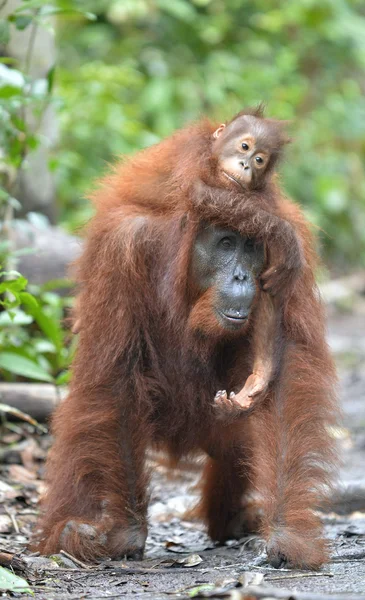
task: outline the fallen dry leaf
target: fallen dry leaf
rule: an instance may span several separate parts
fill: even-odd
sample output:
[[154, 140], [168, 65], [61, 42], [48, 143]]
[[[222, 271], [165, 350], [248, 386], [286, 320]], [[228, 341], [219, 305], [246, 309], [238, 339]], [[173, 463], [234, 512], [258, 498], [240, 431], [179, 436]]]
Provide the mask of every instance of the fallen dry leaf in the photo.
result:
[[13, 529], [12, 521], [10, 517], [9, 516], [4, 514], [5, 515], [0, 515], [0, 533], [10, 533]]
[[177, 559], [175, 563], [180, 564], [185, 567], [192, 567], [197, 565], [204, 561], [203, 560], [198, 554], [192, 554], [188, 556], [180, 559]]
[[9, 478], [15, 482], [24, 483], [34, 482], [36, 479], [36, 474], [32, 472], [28, 469], [21, 465], [10, 465], [8, 472], [9, 474]]

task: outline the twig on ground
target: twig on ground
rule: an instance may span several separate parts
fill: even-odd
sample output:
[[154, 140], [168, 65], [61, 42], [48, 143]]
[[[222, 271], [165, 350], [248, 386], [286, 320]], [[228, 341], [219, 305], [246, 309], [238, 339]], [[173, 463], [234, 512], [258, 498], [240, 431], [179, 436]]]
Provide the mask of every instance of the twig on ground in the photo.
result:
[[331, 562], [341, 563], [342, 562], [349, 562], [354, 561], [361, 560], [365, 558], [365, 550], [358, 553], [348, 553], [341, 555], [343, 556], [336, 557], [332, 557]]
[[19, 534], [20, 532], [20, 530], [17, 522], [15, 516], [12, 511], [11, 511], [6, 507], [4, 507], [5, 509], [6, 514], [9, 516], [12, 522], [12, 524], [16, 533]]
[[60, 550], [60, 554], [61, 554], [72, 561], [73, 562], [84, 569], [89, 570], [91, 569], [90, 565], [88, 565], [75, 557], [67, 552], [63, 550]]
[[[162, 574], [160, 573], [168, 574], [187, 573], [188, 570], [197, 573], [204, 573], [206, 570], [182, 567], [171, 567], [160, 569], [139, 568], [137, 567], [133, 568], [125, 567], [114, 567], [110, 568], [102, 567], [103, 568], [90, 566], [87, 569], [83, 568], [77, 568], [73, 569], [67, 568], [46, 568], [48, 567], [41, 568], [45, 571], [54, 573], [56, 572], [81, 573], [93, 575], [95, 573], [100, 573], [102, 572], [109, 575], [119, 575], [123, 574], [130, 575], [145, 575]], [[71, 554], [68, 558], [73, 561]]]
[[273, 576], [265, 577], [265, 581], [276, 581], [296, 578], [315, 577], [334, 577], [334, 574], [330, 572], [309, 572], [307, 573], [290, 574], [286, 575], [278, 576]]

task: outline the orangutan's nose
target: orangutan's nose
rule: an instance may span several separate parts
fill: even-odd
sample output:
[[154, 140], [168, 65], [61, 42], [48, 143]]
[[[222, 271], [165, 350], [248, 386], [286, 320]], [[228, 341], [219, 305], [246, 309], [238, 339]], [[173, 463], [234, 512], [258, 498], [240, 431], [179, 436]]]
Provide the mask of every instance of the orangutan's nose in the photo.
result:
[[248, 162], [246, 161], [240, 161], [240, 163], [239, 164], [245, 169], [243, 170], [248, 170], [250, 168]]

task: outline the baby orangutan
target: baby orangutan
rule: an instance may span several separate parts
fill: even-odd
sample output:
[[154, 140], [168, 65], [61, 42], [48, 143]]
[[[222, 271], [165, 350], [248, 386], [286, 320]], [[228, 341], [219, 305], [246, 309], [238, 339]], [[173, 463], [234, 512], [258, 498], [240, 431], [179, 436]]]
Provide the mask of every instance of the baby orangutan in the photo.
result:
[[[216, 186], [221, 186], [245, 193], [245, 197], [255, 190], [257, 204], [270, 212], [276, 207], [272, 205], [272, 176], [285, 144], [290, 141], [284, 132], [285, 122], [263, 118], [260, 109], [255, 114], [248, 114], [244, 111], [236, 116], [228, 125], [222, 124], [213, 132], [212, 156], [216, 161]], [[256, 325], [253, 336], [253, 345], [255, 352], [253, 371], [238, 394], [231, 392], [228, 397], [226, 390], [218, 391], [215, 398], [216, 415], [226, 418], [233, 417], [241, 411], [250, 407], [255, 399], [266, 391], [276, 372], [279, 349], [276, 343], [281, 317], [281, 303], [283, 299], [279, 285], [272, 296], [262, 292], [256, 318]], [[243, 320], [238, 311], [231, 315], [230, 319]], [[198, 182], [198, 193], [204, 194], [203, 186], [202, 182]], [[261, 287], [264, 291], [270, 288], [263, 279]], [[219, 190], [212, 190], [210, 194], [218, 194]], [[270, 275], [270, 270], [265, 273], [267, 279]], [[271, 274], [275, 274], [277, 269], [273, 268]]]

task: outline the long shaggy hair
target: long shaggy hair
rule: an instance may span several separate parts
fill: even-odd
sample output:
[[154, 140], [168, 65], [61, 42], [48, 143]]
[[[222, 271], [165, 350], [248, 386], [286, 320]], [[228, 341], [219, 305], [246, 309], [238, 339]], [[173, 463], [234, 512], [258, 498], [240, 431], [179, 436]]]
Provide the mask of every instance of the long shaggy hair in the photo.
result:
[[[74, 364], [69, 396], [56, 411], [51, 428], [56, 439], [48, 460], [47, 471], [48, 492], [43, 506], [38, 549], [44, 554], [56, 552], [61, 548], [87, 561], [106, 556], [136, 555], [145, 546], [148, 475], [144, 457], [149, 444], [165, 449], [175, 458], [204, 449], [208, 455], [202, 479], [202, 498], [196, 512], [206, 523], [211, 537], [219, 541], [255, 528], [266, 540], [269, 557], [276, 566], [283, 559], [291, 566], [318, 568], [327, 557], [327, 548], [315, 510], [327, 495], [335, 462], [334, 444], [328, 428], [337, 421], [334, 367], [325, 341], [324, 315], [314, 277], [316, 259], [310, 230], [298, 206], [283, 197], [275, 178], [258, 194], [211, 186], [215, 173], [211, 155], [212, 134], [217, 125], [205, 120], [179, 131], [163, 142], [116, 166], [93, 194], [96, 213], [87, 230], [84, 252], [77, 264], [78, 297], [77, 318], [81, 320], [78, 349]], [[213, 407], [213, 399], [218, 389], [239, 390], [252, 370], [261, 291], [257, 289], [257, 299], [247, 328], [242, 335], [231, 338], [210, 326], [211, 295], [198, 297], [190, 272], [191, 250], [202, 220], [223, 225], [263, 241], [269, 250], [268, 260], [282, 258], [286, 268], [277, 272], [282, 293], [277, 351], [278, 365], [274, 381], [256, 408], [231, 423], [217, 423]], [[253, 489], [260, 503], [253, 518], [242, 499]], [[209, 324], [210, 330], [202, 333], [191, 316], [200, 304], [199, 321]], [[292, 277], [299, 259], [302, 266], [294, 286]], [[195, 181], [203, 183], [195, 195]], [[301, 256], [294, 249], [297, 237]]]

